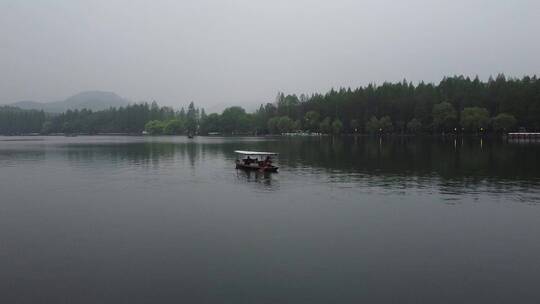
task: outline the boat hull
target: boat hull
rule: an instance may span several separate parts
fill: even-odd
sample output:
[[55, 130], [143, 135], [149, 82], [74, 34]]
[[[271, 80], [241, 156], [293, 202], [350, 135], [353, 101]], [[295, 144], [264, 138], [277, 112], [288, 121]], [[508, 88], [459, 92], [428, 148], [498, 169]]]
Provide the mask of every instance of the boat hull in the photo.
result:
[[256, 164], [251, 165], [247, 165], [237, 162], [236, 165], [236, 169], [250, 170], [254, 171], [267, 172], [276, 172], [278, 171], [278, 167], [274, 166], [260, 166]]

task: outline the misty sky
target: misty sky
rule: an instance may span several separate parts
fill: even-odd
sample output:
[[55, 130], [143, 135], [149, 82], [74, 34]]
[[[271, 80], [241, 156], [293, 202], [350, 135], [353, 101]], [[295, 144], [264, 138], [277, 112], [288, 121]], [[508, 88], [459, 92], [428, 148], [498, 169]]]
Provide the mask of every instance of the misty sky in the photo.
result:
[[262, 102], [273, 101], [277, 92], [294, 93], [324, 92], [332, 87], [365, 85], [372, 82], [408, 80], [438, 82], [445, 75], [464, 74], [483, 78], [503, 72], [511, 77], [540, 73], [540, 0], [514, 0], [510, 1], [448, 0], [371, 1], [353, 0], [267, 0], [187, 0], [163, 1], [107, 0], [78, 1], [70, 0], [0, 0], [0, 104], [21, 100], [54, 101], [85, 90], [100, 90], [113, 91], [134, 101], [155, 100], [164, 105], [180, 106], [192, 101], [211, 110], [221, 110], [224, 105], [242, 105], [252, 109]]

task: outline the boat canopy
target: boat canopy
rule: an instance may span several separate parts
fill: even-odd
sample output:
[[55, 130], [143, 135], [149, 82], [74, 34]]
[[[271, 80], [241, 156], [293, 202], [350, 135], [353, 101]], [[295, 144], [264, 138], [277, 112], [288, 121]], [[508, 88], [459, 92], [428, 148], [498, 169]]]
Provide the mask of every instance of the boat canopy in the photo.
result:
[[238, 154], [249, 155], [257, 155], [270, 156], [274, 156], [278, 155], [278, 153], [270, 152], [263, 152], [253, 151], [249, 151], [235, 150], [237, 151], [233, 151]]

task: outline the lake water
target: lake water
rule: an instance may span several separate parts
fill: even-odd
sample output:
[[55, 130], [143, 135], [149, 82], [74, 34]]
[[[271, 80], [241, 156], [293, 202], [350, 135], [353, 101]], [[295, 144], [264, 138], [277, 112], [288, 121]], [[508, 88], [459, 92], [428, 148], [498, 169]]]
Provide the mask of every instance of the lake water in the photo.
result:
[[[0, 303], [540, 303], [540, 144], [482, 140], [478, 138], [462, 139], [279, 138], [159, 137], [0, 137]], [[235, 149], [279, 151], [279, 173], [267, 175], [234, 170]]]

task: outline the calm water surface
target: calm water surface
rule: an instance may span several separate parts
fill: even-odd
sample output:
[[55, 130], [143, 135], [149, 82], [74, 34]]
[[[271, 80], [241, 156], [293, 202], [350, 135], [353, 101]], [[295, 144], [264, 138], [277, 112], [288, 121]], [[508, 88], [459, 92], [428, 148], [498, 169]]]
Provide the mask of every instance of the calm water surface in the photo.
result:
[[[502, 141], [413, 139], [323, 138], [196, 138], [190, 141], [184, 137], [77, 137], [0, 137], [0, 303], [540, 303], [540, 145], [533, 143], [507, 143]], [[235, 149], [279, 151], [279, 174], [264, 175], [234, 170]]]

